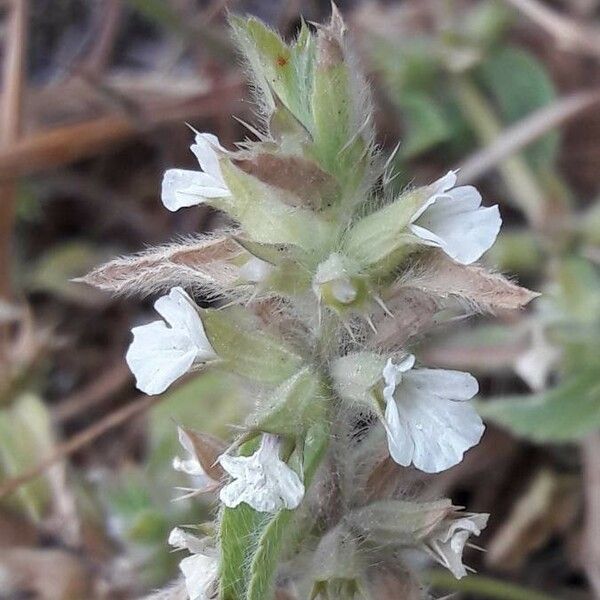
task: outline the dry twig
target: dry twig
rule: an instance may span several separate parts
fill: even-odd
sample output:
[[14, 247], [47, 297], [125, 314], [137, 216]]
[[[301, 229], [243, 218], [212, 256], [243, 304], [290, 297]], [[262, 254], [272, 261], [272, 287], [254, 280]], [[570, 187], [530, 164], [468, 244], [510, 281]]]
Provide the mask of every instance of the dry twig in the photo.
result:
[[507, 128], [491, 143], [474, 154], [459, 165], [459, 182], [471, 182], [475, 181], [504, 160], [545, 134], [600, 102], [600, 90], [595, 90], [576, 93], [561, 99], [532, 113], [520, 121]]
[[560, 47], [566, 50], [600, 58], [600, 29], [596, 26], [590, 26], [562, 15], [538, 0], [505, 0], [519, 10], [535, 23], [553, 36]]

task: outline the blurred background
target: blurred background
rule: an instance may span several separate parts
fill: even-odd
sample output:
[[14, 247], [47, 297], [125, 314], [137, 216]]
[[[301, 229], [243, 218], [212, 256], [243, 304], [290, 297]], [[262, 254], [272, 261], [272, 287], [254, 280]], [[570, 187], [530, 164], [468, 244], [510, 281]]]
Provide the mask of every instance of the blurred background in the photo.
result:
[[[215, 132], [227, 147], [247, 134], [231, 115], [251, 121], [253, 108], [226, 25], [226, 11], [255, 14], [291, 39], [301, 20], [319, 21], [329, 17], [329, 3], [305, 0], [0, 0], [1, 68], [0, 127], [0, 599], [53, 599], [136, 598], [174, 578], [177, 562], [165, 541], [173, 525], [200, 522], [211, 516], [211, 503], [172, 500], [187, 482], [169, 468], [177, 449], [176, 423], [228, 437], [249, 401], [233, 383], [213, 373], [192, 377], [158, 399], [140, 396], [123, 361], [132, 326], [153, 319], [152, 299], [115, 299], [72, 280], [111, 257], [225, 224], [223, 215], [202, 207], [170, 214], [159, 199], [161, 176], [167, 167], [194, 168], [189, 123], [199, 130]], [[458, 582], [436, 569], [426, 572], [433, 599], [454, 593], [464, 599], [544, 600], [600, 598], [600, 50], [600, 0], [408, 0], [393, 2], [339, 1], [361, 62], [374, 86], [379, 142], [388, 154], [401, 141], [395, 160], [397, 189], [434, 180], [450, 168], [460, 167], [463, 179], [480, 187], [486, 204], [499, 203], [505, 228], [484, 262], [544, 295], [523, 312], [472, 319], [434, 330], [415, 351], [424, 364], [472, 371], [482, 383], [478, 405], [489, 426], [483, 440], [456, 469], [418, 481], [418, 490], [493, 516], [479, 543], [487, 552], [468, 551], [466, 560], [478, 573]]]

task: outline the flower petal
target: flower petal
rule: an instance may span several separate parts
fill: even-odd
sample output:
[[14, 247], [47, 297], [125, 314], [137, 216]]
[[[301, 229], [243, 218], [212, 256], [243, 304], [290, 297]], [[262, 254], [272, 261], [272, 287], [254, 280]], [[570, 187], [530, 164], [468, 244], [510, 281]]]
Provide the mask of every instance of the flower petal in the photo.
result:
[[409, 466], [413, 460], [414, 452], [414, 442], [409, 429], [407, 421], [401, 419], [396, 403], [393, 399], [386, 405], [385, 418], [386, 422], [385, 425], [389, 451], [392, 458], [395, 462], [403, 466]]
[[413, 386], [421, 389], [429, 394], [444, 398], [448, 398], [454, 400], [468, 400], [472, 398], [477, 394], [479, 387], [477, 380], [470, 374], [465, 372], [453, 370], [420, 368], [412, 371], [406, 374], [406, 382], [411, 382]]
[[456, 171], [449, 171], [446, 175], [436, 181], [428, 186], [426, 192], [428, 194], [428, 198], [424, 203], [415, 213], [412, 217], [411, 222], [414, 222], [430, 206], [442, 195], [455, 186], [457, 179]]
[[[449, 390], [456, 391], [459, 397], [470, 397], [473, 393], [473, 384], [468, 379], [455, 377], [456, 372], [451, 372], [448, 377], [441, 372], [438, 377], [423, 377], [418, 370], [407, 374], [395, 393], [395, 403], [398, 409], [398, 415], [404, 429], [404, 434], [411, 439], [414, 445], [411, 461], [419, 470], [432, 473], [443, 471], [459, 463], [467, 450], [478, 443], [484, 431], [484, 426], [477, 412], [469, 403], [458, 401], [450, 396], [450, 391], [444, 396], [441, 386], [444, 381], [448, 383]], [[390, 453], [395, 460], [392, 450], [398, 455], [397, 449], [390, 447]], [[407, 458], [403, 454], [401, 464], [406, 464]], [[398, 446], [398, 436], [394, 438]], [[403, 448], [408, 444], [404, 441]], [[431, 382], [431, 388], [426, 384]]]
[[210, 600], [218, 573], [218, 561], [214, 557], [201, 554], [194, 554], [183, 559], [180, 563], [179, 567], [184, 576], [186, 587], [190, 600]]
[[191, 343], [196, 347], [196, 360], [200, 362], [216, 358], [217, 356], [206, 335], [203, 324], [195, 304], [189, 295], [181, 287], [175, 287], [170, 290], [169, 294], [158, 299], [154, 305], [155, 309], [167, 322], [174, 330], [178, 330], [187, 334]]
[[304, 485], [296, 473], [285, 463], [279, 457], [280, 440], [276, 435], [264, 434], [258, 450], [250, 457], [222, 455], [219, 459], [221, 466], [236, 479], [221, 489], [220, 496], [221, 501], [227, 506], [233, 508], [243, 502], [260, 512], [273, 512], [283, 508], [294, 509], [300, 504], [305, 492]]
[[227, 187], [218, 179], [207, 173], [180, 169], [170, 169], [165, 172], [162, 183], [161, 197], [164, 207], [173, 212], [185, 207], [190, 207], [203, 203], [209, 199], [226, 197], [231, 195]]
[[451, 258], [462, 264], [471, 264], [493, 245], [501, 225], [501, 218], [497, 206], [481, 208], [481, 196], [473, 186], [463, 186], [450, 191], [437, 198], [410, 227], [411, 231], [430, 245], [440, 246]]
[[192, 152], [195, 154], [203, 171], [212, 177], [221, 184], [221, 186], [226, 188], [221, 172], [217, 150], [224, 153], [226, 152], [215, 135], [207, 133], [197, 133], [195, 137], [195, 143], [191, 147]]
[[132, 332], [134, 337], [126, 355], [126, 361], [136, 379], [136, 385], [138, 389], [149, 395], [154, 395], [162, 393], [176, 380], [189, 371], [196, 357], [196, 349], [190, 345], [188, 336], [180, 332], [167, 327], [163, 321], [156, 321], [146, 325], [133, 328]]

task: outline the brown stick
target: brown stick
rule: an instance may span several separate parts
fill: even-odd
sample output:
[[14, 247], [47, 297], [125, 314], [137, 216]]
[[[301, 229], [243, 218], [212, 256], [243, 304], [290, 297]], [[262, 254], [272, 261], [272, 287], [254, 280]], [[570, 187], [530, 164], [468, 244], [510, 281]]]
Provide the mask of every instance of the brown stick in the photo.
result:
[[118, 363], [111, 366], [105, 372], [100, 374], [95, 380], [56, 405], [53, 411], [53, 418], [55, 423], [63, 423], [72, 419], [86, 412], [100, 403], [116, 392], [126, 384], [131, 378], [131, 372], [121, 359]]
[[460, 182], [470, 182], [474, 181], [512, 155], [548, 132], [580, 114], [594, 105], [600, 102], [600, 89], [572, 94], [534, 112], [513, 125], [507, 128], [490, 144], [475, 153], [458, 166]]
[[114, 428], [122, 424], [131, 418], [143, 412], [160, 400], [161, 396], [144, 396], [116, 410], [58, 446], [53, 453], [37, 465], [18, 476], [7, 480], [0, 486], [0, 499], [12, 494], [23, 485], [43, 474], [47, 469], [59, 461], [74, 453]]
[[[21, 127], [21, 112], [24, 81], [24, 70], [26, 41], [27, 11], [26, 0], [13, 0], [11, 3], [3, 69], [3, 102], [0, 115], [0, 145], [3, 151], [10, 152], [11, 147], [18, 138]], [[8, 297], [11, 292], [11, 247], [15, 205], [16, 189], [16, 183], [13, 178], [0, 187], [0, 297]]]
[[582, 552], [583, 564], [587, 574], [588, 580], [596, 600], [600, 600], [600, 432], [595, 432], [587, 437], [582, 443], [582, 455], [584, 468], [585, 506], [584, 547]]
[[[0, 148], [0, 179], [12, 177], [16, 174], [22, 175], [67, 164], [79, 159], [92, 155], [105, 148], [141, 133], [140, 123], [121, 115], [114, 115], [36, 133], [21, 140], [10, 148]], [[214, 89], [204, 95], [180, 99], [165, 106], [150, 109], [141, 117], [148, 128], [164, 123], [182, 121], [188, 118], [218, 114], [223, 111], [230, 111], [238, 101], [238, 96], [242, 89], [242, 82], [238, 79], [224, 83], [219, 89]]]
[[558, 46], [566, 50], [600, 58], [600, 29], [564, 16], [538, 0], [505, 0], [519, 10], [531, 20], [556, 39]]

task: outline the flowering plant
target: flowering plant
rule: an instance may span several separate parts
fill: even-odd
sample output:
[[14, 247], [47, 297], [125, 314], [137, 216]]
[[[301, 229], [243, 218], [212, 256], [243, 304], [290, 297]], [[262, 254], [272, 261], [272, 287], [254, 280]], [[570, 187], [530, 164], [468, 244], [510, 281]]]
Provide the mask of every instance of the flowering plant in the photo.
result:
[[[192, 495], [217, 491], [220, 504], [216, 527], [202, 527], [203, 539], [177, 528], [169, 543], [190, 553], [180, 564], [190, 599], [265, 600], [277, 593], [287, 598], [378, 597], [378, 570], [391, 571], [405, 590], [418, 590], [408, 550], [418, 548], [428, 553], [459, 578], [466, 574], [461, 555], [468, 538], [484, 529], [488, 515], [462, 513], [447, 500], [422, 502], [402, 500], [403, 466], [434, 474], [456, 465], [485, 432], [482, 421], [469, 401], [478, 391], [477, 381], [468, 373], [421, 367], [408, 351], [412, 339], [453, 311], [468, 313], [522, 308], [535, 294], [473, 264], [493, 244], [502, 222], [497, 207], [481, 207], [482, 198], [473, 186], [456, 186], [458, 175], [452, 171], [434, 183], [391, 195], [390, 160], [383, 160], [375, 143], [369, 90], [347, 46], [344, 23], [335, 8], [330, 23], [312, 32], [305, 23], [291, 46], [257, 20], [233, 17], [230, 23], [250, 71], [259, 109], [260, 124], [249, 128], [258, 140], [241, 142], [235, 150], [226, 150], [214, 135], [196, 132], [192, 147], [201, 171], [168, 170], [162, 185], [162, 203], [171, 211], [207, 204], [228, 214], [235, 225], [219, 233], [201, 236], [108, 263], [87, 276], [88, 283], [119, 293], [167, 293], [154, 303], [161, 320], [134, 328], [127, 361], [142, 392], [158, 395], [191, 370], [217, 367], [245, 380], [256, 407], [231, 445], [182, 427], [179, 436], [188, 458], [176, 458], [174, 466], [193, 479]], [[194, 295], [227, 300], [221, 308], [199, 308]]]

